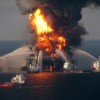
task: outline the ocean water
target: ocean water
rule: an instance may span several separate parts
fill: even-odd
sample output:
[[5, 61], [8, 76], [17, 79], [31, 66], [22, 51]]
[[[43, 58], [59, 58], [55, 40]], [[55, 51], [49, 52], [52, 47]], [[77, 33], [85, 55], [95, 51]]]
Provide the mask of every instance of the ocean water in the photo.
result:
[[[33, 74], [27, 75], [27, 78], [25, 86], [16, 87], [12, 88], [0, 88], [0, 100], [100, 100], [100, 73], [93, 73], [75, 74], [69, 74], [63, 73], [59, 72], [61, 73], [45, 73]], [[24, 42], [20, 41], [0, 41], [0, 56], [1, 56], [7, 53], [11, 52], [16, 49], [23, 45]], [[84, 50], [93, 55], [96, 57], [98, 57], [100, 54], [100, 41], [85, 41], [82, 46], [81, 49]], [[11, 80], [11, 78], [16, 74], [0, 74], [0, 82], [7, 82]]]
[[[100, 73], [90, 73], [78, 74], [74, 74], [56, 73], [40, 73], [38, 74], [28, 75], [27, 78], [26, 84], [27, 85], [18, 87], [10, 88], [0, 88], [0, 100], [100, 100]], [[0, 74], [0, 82], [4, 77], [3, 81], [6, 80], [10, 80], [10, 78], [14, 75], [12, 74]]]
[[13, 51], [18, 48], [24, 45], [26, 43], [23, 41], [16, 41], [18, 40], [14, 41], [8, 41], [10, 40], [6, 41], [0, 41], [0, 56], [2, 56]]
[[98, 58], [99, 55], [100, 57], [100, 40], [91, 40], [89, 41], [88, 39], [87, 41], [83, 41], [82, 45], [81, 45], [80, 49], [84, 50], [97, 58]]
[[[18, 48], [24, 45], [25, 43], [25, 41], [0, 41], [0, 56], [2, 56], [13, 51]], [[96, 41], [91, 41], [93, 40], [89, 41], [83, 41], [83, 42], [79, 49], [83, 50], [87, 52], [96, 57], [98, 57], [100, 54], [100, 40]]]

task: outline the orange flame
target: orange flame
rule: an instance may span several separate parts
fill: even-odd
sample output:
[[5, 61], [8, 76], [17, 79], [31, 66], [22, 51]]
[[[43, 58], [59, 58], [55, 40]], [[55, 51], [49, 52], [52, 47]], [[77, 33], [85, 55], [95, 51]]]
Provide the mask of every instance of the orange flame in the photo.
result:
[[49, 22], [47, 20], [43, 15], [40, 9], [37, 9], [35, 12], [35, 13], [29, 15], [29, 20], [32, 28], [36, 30], [37, 38], [37, 42], [36, 47], [40, 49], [41, 50], [43, 50], [47, 52], [50, 52], [57, 49], [62, 49], [62, 47], [66, 46], [66, 39], [62, 36], [57, 35], [59, 34], [54, 33], [54, 31], [47, 22]]
[[30, 14], [29, 17], [30, 22], [31, 20], [31, 25], [36, 28], [37, 34], [38, 35], [45, 34], [43, 33], [48, 33], [54, 31], [52, 29], [45, 20], [44, 16], [41, 14], [41, 10], [39, 9], [38, 8], [34, 14]]
[[57, 46], [59, 50], [63, 48], [61, 47], [65, 47], [66, 45], [66, 41], [64, 37], [60, 36], [58, 38], [58, 45]]
[[49, 40], [48, 40], [46, 36], [44, 36], [40, 37], [42, 36], [38, 37], [36, 46], [40, 49], [44, 50], [48, 52], [51, 51], [52, 47]]

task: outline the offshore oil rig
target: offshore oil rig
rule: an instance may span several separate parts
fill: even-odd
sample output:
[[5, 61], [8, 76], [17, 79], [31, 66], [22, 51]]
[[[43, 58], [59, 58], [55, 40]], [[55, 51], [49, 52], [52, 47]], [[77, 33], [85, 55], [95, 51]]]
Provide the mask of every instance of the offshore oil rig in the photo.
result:
[[27, 73], [31, 73], [46, 72], [66, 72], [74, 70], [72, 71], [76, 72], [74, 71], [78, 72], [82, 72], [82, 70], [77, 70], [77, 68], [75, 62], [72, 60], [70, 60], [66, 59], [61, 51], [57, 50], [53, 53], [48, 53], [44, 51], [40, 51], [36, 50], [33, 54], [33, 49], [32, 45], [30, 46], [29, 44], [29, 50], [30, 54], [28, 59], [27, 60], [28, 65], [27, 63], [28, 68]]
[[[28, 60], [28, 66], [29, 64], [28, 72], [55, 71], [62, 71], [67, 68], [67, 69], [71, 69], [75, 70], [77, 69], [75, 61], [72, 60], [71, 55], [69, 52], [72, 50], [66, 48], [69, 47], [77, 47], [81, 45], [82, 37], [82, 35], [88, 34], [87, 33], [84, 27], [79, 24], [79, 20], [80, 21], [82, 17], [81, 13], [82, 9], [82, 7], [85, 7], [85, 5], [80, 6], [79, 3], [75, 2], [68, 1], [56, 0], [52, 1], [48, 0], [41, 1], [33, 0], [28, 0], [30, 1], [25, 0], [24, 2], [19, 0], [19, 1], [17, 0], [17, 4], [22, 14], [29, 14], [29, 29], [32, 34], [35, 48], [35, 53], [31, 53], [30, 52], [30, 56]], [[67, 53], [67, 54], [66, 58], [65, 55], [60, 51], [63, 50]], [[32, 52], [32, 48], [30, 45], [29, 50]], [[77, 6], [76, 8], [76, 4], [79, 5], [79, 7]], [[89, 64], [91, 62], [90, 60]]]
[[[76, 62], [72, 60], [71, 61], [67, 59], [67, 60], [63, 58], [55, 53], [54, 55], [49, 55], [43, 52], [43, 51], [39, 51], [41, 52], [33, 54], [31, 53], [28, 60], [28, 68], [27, 73], [31, 73], [46, 72], [63, 72], [72, 73], [76, 73], [91, 72], [100, 72], [100, 57], [95, 61], [91, 62], [91, 65], [88, 67], [91, 69], [86, 68], [88, 69], [81, 68], [81, 69], [78, 67]], [[85, 67], [84, 65], [83, 67]]]

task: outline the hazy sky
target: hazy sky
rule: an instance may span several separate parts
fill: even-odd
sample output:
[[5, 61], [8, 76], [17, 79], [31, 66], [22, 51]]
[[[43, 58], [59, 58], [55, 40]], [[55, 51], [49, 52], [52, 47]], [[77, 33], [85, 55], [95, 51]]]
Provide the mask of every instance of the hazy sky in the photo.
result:
[[[27, 28], [27, 24], [28, 20], [27, 16], [25, 16], [21, 15], [16, 5], [16, 4], [15, 0], [0, 0], [0, 40], [21, 40], [25, 37], [25, 33], [28, 33]], [[100, 40], [100, 8], [96, 9], [95, 10], [92, 6], [91, 8], [84, 8], [82, 12], [83, 13], [83, 17], [81, 21], [83, 25], [84, 25], [89, 33], [89, 34], [84, 37], [85, 39], [94, 40]]]
[[85, 39], [94, 40], [100, 40], [100, 8], [98, 7], [99, 8], [95, 8], [94, 6], [90, 6], [92, 7], [84, 8], [82, 12], [83, 16], [82, 14], [82, 20], [80, 21], [84, 24], [83, 25], [89, 33], [89, 34], [85, 36]]

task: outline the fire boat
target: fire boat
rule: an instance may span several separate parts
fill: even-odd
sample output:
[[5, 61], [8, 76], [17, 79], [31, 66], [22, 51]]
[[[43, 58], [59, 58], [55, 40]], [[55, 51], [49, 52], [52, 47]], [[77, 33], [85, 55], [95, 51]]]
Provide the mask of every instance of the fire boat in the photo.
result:
[[8, 82], [4, 83], [0, 83], [0, 88], [10, 88], [14, 87], [14, 84], [10, 83], [11, 82]]
[[16, 76], [11, 79], [11, 82], [8, 82], [0, 83], [0, 88], [12, 88], [17, 86], [21, 86], [24, 85], [26, 77], [23, 77], [25, 76], [21, 74], [17, 74]]

